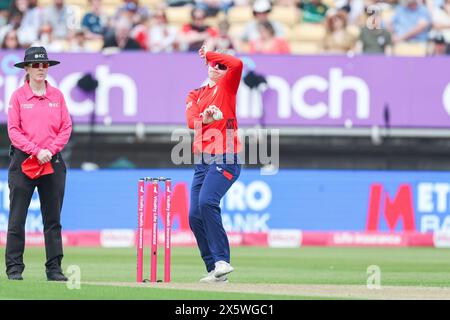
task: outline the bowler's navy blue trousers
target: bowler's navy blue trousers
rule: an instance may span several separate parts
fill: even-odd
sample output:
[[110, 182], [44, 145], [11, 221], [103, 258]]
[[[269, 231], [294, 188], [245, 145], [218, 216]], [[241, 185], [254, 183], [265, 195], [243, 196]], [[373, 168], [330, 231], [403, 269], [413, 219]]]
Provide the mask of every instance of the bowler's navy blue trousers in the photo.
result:
[[201, 163], [195, 165], [195, 171], [191, 188], [189, 219], [190, 227], [194, 234], [203, 260], [206, 266], [207, 272], [214, 270], [215, 266], [215, 262], [223, 260], [230, 263], [230, 249], [228, 239], [222, 223], [220, 203], [221, 199], [240, 175], [241, 167], [239, 163], [237, 155], [228, 155], [228, 162], [225, 155], [217, 155], [215, 156], [202, 157]]

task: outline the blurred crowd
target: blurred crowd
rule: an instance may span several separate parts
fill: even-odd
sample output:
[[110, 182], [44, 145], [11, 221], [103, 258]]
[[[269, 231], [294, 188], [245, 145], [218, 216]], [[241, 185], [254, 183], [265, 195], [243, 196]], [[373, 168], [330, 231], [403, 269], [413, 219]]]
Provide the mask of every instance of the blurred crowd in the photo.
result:
[[144, 50], [152, 52], [174, 52], [197, 51], [205, 41], [217, 50], [228, 50], [241, 53], [278, 54], [352, 54], [443, 55], [450, 54], [450, 0], [247, 0], [0, 0], [0, 41], [2, 49], [20, 49], [32, 46], [43, 45], [51, 52], [80, 52], [134, 50]]

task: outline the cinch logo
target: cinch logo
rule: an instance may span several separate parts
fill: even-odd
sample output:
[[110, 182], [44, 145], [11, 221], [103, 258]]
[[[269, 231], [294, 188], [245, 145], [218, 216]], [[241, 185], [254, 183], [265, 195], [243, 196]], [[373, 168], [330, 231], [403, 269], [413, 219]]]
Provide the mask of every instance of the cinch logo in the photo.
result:
[[368, 212], [367, 221], [367, 231], [379, 231], [379, 225], [382, 213], [389, 229], [389, 231], [394, 231], [400, 220], [403, 222], [402, 231], [415, 231], [416, 229], [414, 214], [413, 199], [411, 186], [408, 184], [404, 184], [400, 185], [394, 198], [391, 200], [389, 193], [383, 190], [383, 186], [380, 184], [372, 184], [370, 191]]
[[[98, 65], [93, 72], [94, 76], [98, 81], [99, 85], [95, 92], [95, 97], [88, 97], [87, 95], [83, 101], [72, 99], [72, 91], [76, 86], [77, 81], [84, 74], [81, 72], [68, 73], [58, 82], [50, 76], [46, 77], [50, 84], [57, 87], [63, 92], [70, 114], [75, 117], [82, 117], [91, 115], [93, 111], [97, 116], [102, 117], [110, 116], [111, 112], [110, 108], [117, 103], [118, 108], [122, 107], [121, 116], [128, 117], [134, 117], [138, 115], [138, 87], [136, 82], [131, 75], [120, 73], [111, 73], [109, 65]], [[20, 76], [16, 74], [0, 74], [0, 81], [3, 94], [0, 98], [0, 119], [3, 119], [4, 113], [8, 110], [4, 102], [9, 101], [12, 94], [20, 85]], [[115, 101], [111, 103], [112, 98], [111, 93], [114, 90], [122, 90], [122, 101]], [[2, 64], [5, 60], [0, 58], [0, 70]], [[21, 61], [17, 56], [17, 61]]]
[[[351, 92], [355, 99], [350, 104], [350, 108], [354, 108], [355, 112], [354, 119], [368, 119], [370, 115], [370, 89], [368, 83], [362, 78], [352, 75], [348, 75], [344, 74], [344, 70], [340, 68], [330, 68], [327, 77], [323, 77], [316, 74], [305, 75], [295, 81], [292, 85], [283, 77], [272, 75], [267, 76], [267, 83], [269, 90], [275, 92], [277, 97], [276, 110], [275, 108], [277, 119], [290, 119], [297, 117], [308, 120], [327, 119], [343, 119], [345, 114], [344, 109], [349, 109], [349, 103], [344, 102], [344, 96]], [[237, 100], [237, 110], [239, 118], [250, 118], [257, 119], [263, 117], [263, 99], [255, 95], [254, 91], [246, 86], [241, 86], [238, 93]], [[307, 96], [314, 91], [322, 95], [322, 99], [314, 103], [310, 102]]]

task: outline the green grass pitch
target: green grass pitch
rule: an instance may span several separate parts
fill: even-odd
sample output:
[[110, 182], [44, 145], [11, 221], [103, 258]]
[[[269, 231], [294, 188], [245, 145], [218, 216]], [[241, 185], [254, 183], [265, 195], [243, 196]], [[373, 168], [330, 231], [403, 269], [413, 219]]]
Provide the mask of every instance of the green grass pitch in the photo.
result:
[[[288, 284], [365, 285], [367, 281], [367, 266], [376, 265], [380, 267], [382, 285], [391, 286], [450, 287], [450, 250], [430, 248], [322, 248], [310, 247], [291, 249], [283, 249], [252, 247], [232, 248], [232, 264], [236, 270], [230, 275], [230, 284]], [[65, 248], [64, 271], [70, 265], [78, 265], [81, 270], [81, 289], [68, 289], [65, 284], [47, 282], [45, 276], [45, 248], [26, 248], [24, 281], [8, 281], [4, 271], [0, 275], [0, 299], [184, 299], [317, 299], [317, 297], [299, 294], [295, 295], [272, 294], [266, 290], [258, 292], [208, 292], [197, 290], [185, 290], [149, 287], [139, 287], [112, 285], [99, 285], [91, 283], [135, 283], [136, 253], [134, 249], [81, 248]], [[205, 273], [197, 248], [189, 247], [172, 248], [172, 284], [195, 284]], [[144, 277], [149, 278], [149, 249], [145, 253]], [[160, 249], [158, 277], [163, 278], [163, 257]], [[0, 253], [4, 258], [4, 248], [0, 248]]]

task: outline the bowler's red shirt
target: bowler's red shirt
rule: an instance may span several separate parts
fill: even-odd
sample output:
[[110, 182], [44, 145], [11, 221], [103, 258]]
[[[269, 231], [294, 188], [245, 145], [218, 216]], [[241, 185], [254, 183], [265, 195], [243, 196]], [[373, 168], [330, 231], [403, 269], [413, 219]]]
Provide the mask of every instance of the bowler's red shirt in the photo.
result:
[[[188, 127], [195, 130], [193, 149], [193, 153], [225, 154], [223, 153], [239, 153], [241, 146], [237, 134], [238, 125], [236, 115], [236, 97], [242, 74], [243, 64], [241, 60], [232, 56], [209, 51], [206, 55], [207, 62], [216, 62], [227, 66], [227, 73], [213, 86], [207, 85], [191, 91], [188, 96], [186, 102], [186, 116]], [[207, 124], [203, 124], [201, 113], [211, 105], [215, 105], [220, 109], [223, 115], [223, 119]]]
[[46, 93], [42, 96], [36, 96], [33, 92], [27, 80], [24, 85], [15, 91], [12, 95], [8, 110], [8, 134], [13, 146], [22, 151], [28, 154], [37, 155], [41, 149], [48, 149], [54, 155], [62, 150], [67, 143], [70, 137], [72, 129], [72, 124], [68, 110], [63, 95], [60, 90], [51, 86], [46, 80]]

